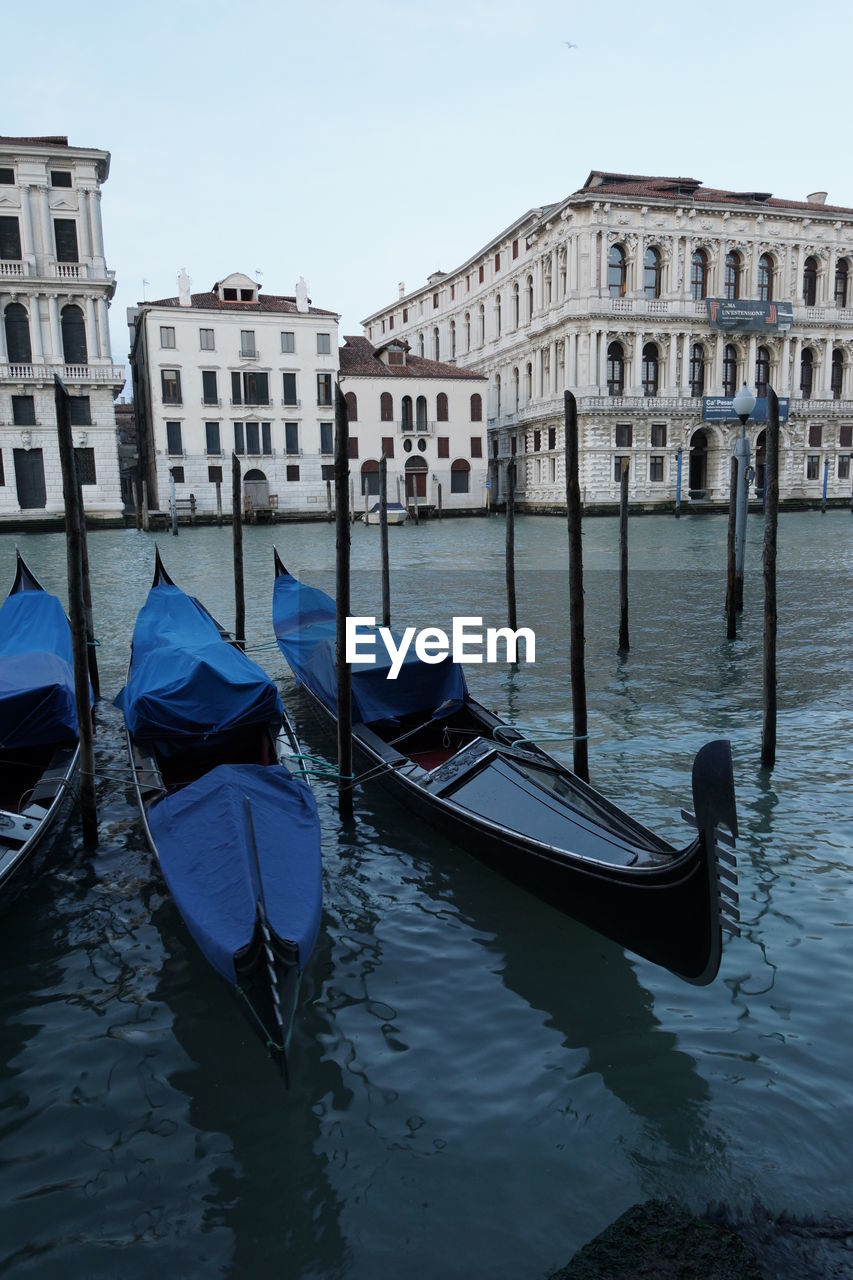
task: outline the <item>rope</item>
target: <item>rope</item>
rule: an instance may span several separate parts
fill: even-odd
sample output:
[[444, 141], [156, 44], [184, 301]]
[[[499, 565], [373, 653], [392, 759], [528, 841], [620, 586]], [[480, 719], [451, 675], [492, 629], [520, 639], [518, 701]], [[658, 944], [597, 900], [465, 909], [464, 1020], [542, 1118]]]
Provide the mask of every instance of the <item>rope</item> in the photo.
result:
[[239, 995], [245, 1002], [248, 1009], [255, 1021], [263, 1036], [267, 1050], [271, 1052], [273, 1051], [284, 1056], [286, 1053], [286, 1048], [284, 1044], [279, 1044], [271, 1037], [268, 1029], [260, 1017], [248, 996], [241, 986], [237, 984], [235, 989]]

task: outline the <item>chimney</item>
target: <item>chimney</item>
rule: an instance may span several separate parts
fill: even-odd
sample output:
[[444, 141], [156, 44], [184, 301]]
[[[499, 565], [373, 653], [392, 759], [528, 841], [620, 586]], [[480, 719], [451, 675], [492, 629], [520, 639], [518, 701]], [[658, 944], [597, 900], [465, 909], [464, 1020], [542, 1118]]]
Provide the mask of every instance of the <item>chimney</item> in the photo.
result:
[[825, 205], [828, 193], [825, 191], [817, 191], [807, 195], [807, 200], [808, 204]]
[[398, 282], [398, 295], [401, 300], [405, 295], [405, 285], [403, 281]]
[[179, 295], [179, 305], [182, 307], [192, 307], [191, 282], [185, 269], [186, 268], [182, 268], [177, 279]]
[[307, 313], [309, 309], [308, 298], [308, 288], [304, 279], [301, 275], [295, 287], [295, 294], [297, 311], [303, 313]]

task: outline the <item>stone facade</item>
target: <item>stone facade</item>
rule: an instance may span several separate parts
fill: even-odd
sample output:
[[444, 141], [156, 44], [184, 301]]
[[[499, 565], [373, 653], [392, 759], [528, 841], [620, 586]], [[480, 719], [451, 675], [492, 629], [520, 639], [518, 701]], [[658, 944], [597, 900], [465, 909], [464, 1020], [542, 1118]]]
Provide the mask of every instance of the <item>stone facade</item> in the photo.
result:
[[54, 397], [54, 376], [59, 373], [73, 398], [72, 426], [87, 513], [94, 520], [120, 519], [122, 510], [113, 403], [124, 382], [124, 368], [113, 366], [107, 309], [115, 291], [115, 274], [105, 266], [99, 190], [109, 174], [109, 153], [70, 146], [66, 137], [0, 138], [0, 508], [0, 524], [59, 520], [64, 513]]
[[[577, 396], [581, 442], [581, 487], [586, 503], [606, 506], [618, 501], [620, 462], [628, 459], [631, 501], [651, 506], [673, 504], [681, 459], [684, 503], [727, 503], [730, 455], [739, 424], [724, 410], [716, 421], [708, 398], [730, 399], [744, 381], [761, 393], [769, 384], [790, 407], [781, 428], [780, 490], [783, 500], [819, 501], [826, 467], [829, 500], [850, 498], [853, 409], [853, 210], [827, 205], [825, 192], [801, 201], [775, 199], [766, 193], [711, 190], [694, 180], [592, 172], [583, 187], [556, 204], [530, 210], [451, 273], [437, 272], [419, 290], [407, 292], [363, 321], [368, 340], [383, 343], [392, 333], [407, 340], [415, 353], [478, 369], [488, 374], [490, 455], [499, 462], [518, 457], [518, 499], [533, 510], [564, 504], [563, 397], [567, 388]], [[754, 495], [760, 494], [763, 472], [763, 425], [753, 419], [746, 425], [756, 469]], [[724, 330], [722, 314], [709, 300], [755, 304], [742, 326]]]

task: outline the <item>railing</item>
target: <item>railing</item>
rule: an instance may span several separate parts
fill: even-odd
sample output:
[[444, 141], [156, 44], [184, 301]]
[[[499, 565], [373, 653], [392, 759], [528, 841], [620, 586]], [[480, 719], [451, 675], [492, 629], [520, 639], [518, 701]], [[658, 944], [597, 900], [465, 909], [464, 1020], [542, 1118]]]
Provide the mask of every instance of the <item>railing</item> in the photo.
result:
[[216, 407], [221, 408], [222, 404], [221, 398], [208, 399], [202, 396], [201, 401], [201, 405], [204, 407]]
[[0, 277], [23, 277], [29, 274], [29, 264], [21, 261], [0, 261]]
[[269, 407], [273, 407], [273, 402], [268, 399], [263, 401], [252, 399], [236, 399], [232, 398], [228, 401], [231, 407], [248, 408]]
[[102, 383], [123, 385], [125, 378], [125, 371], [123, 367], [110, 365], [100, 366], [78, 365], [61, 365], [33, 364], [0, 364], [0, 382], [51, 382], [55, 374], [59, 374], [67, 383]]
[[257, 359], [258, 353], [256, 348], [249, 350], [244, 350], [241, 348], [239, 355], [241, 359]]
[[85, 266], [79, 263], [62, 263], [58, 262], [54, 264], [54, 270], [57, 277], [63, 279], [78, 279], [86, 276], [87, 272]]
[[408, 435], [417, 435], [434, 434], [436, 429], [436, 422], [432, 421], [413, 423], [407, 420], [398, 420], [396, 424], [397, 430]]
[[298, 399], [294, 400], [281, 399], [281, 406], [284, 408], [291, 408], [296, 409], [301, 408], [301, 400]]

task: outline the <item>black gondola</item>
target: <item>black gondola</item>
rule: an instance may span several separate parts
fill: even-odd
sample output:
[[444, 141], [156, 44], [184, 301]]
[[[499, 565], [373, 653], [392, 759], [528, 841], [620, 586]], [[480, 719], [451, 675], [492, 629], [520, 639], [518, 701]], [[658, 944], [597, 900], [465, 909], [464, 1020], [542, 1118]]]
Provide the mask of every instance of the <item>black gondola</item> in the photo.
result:
[[[682, 814], [696, 829], [687, 846], [679, 850], [629, 816], [519, 732], [470, 698], [461, 670], [449, 661], [426, 666], [410, 652], [396, 681], [387, 680], [388, 663], [379, 644], [374, 665], [353, 664], [353, 739], [356, 747], [373, 768], [373, 775], [404, 800], [407, 808], [439, 826], [465, 850], [573, 917], [633, 952], [700, 986], [712, 982], [720, 966], [723, 929], [738, 934], [736, 858], [733, 851], [737, 822], [730, 744], [725, 739], [708, 743], [696, 755], [691, 776], [695, 814]], [[278, 645], [315, 704], [336, 720], [335, 605], [325, 593], [300, 583], [287, 572], [276, 551], [273, 620]]]

